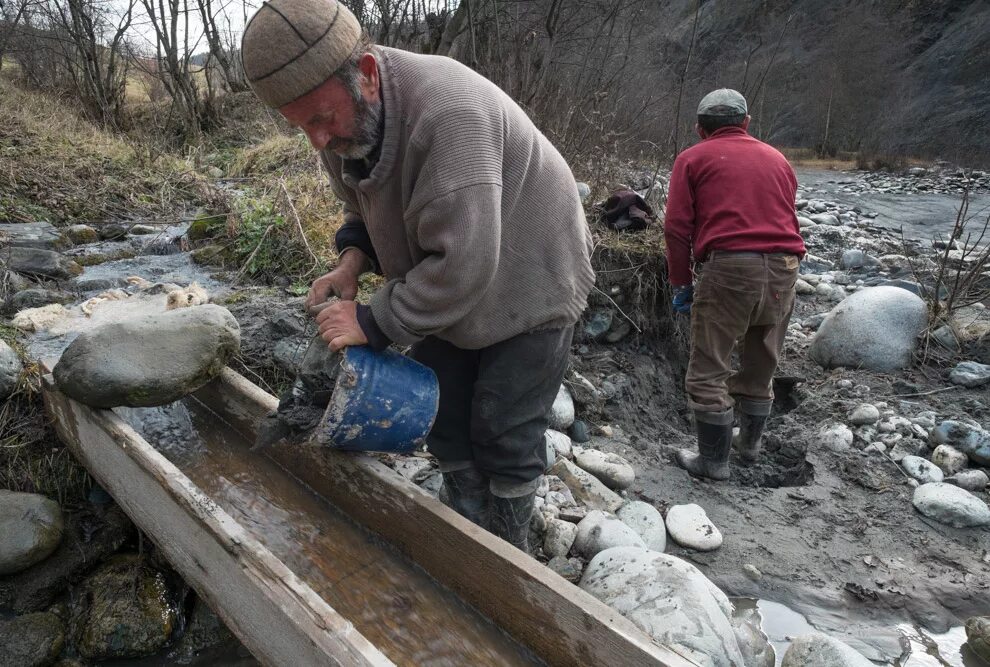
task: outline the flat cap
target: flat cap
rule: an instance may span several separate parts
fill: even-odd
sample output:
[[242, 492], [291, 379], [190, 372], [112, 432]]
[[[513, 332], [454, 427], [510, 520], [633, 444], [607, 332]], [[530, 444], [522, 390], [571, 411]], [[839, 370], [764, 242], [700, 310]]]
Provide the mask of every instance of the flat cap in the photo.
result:
[[711, 92], [702, 98], [698, 106], [697, 115], [702, 116], [731, 116], [746, 115], [748, 111], [747, 103], [742, 94], [732, 89], [723, 88]]
[[261, 6], [248, 22], [242, 39], [241, 52], [242, 64], [249, 84], [259, 98], [270, 107], [279, 108], [310, 92], [328, 80], [349, 57], [360, 42], [362, 29], [355, 16], [338, 0], [270, 0]]

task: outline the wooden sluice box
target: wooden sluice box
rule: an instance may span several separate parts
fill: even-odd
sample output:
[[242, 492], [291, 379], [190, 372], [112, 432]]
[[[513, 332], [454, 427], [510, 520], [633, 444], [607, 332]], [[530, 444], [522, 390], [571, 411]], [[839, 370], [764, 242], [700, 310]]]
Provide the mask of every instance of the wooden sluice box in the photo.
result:
[[249, 452], [260, 419], [275, 409], [278, 400], [227, 368], [221, 376], [184, 401], [190, 414], [164, 430], [172, 433], [193, 427], [209, 442], [177, 456], [154, 446], [133, 426], [127, 410], [93, 409], [63, 395], [47, 376], [44, 402], [64, 443], [260, 662], [279, 667], [338, 665], [508, 665], [521, 664], [686, 667], [695, 663], [656, 643], [624, 617], [532, 559], [456, 514], [374, 457], [309, 446], [273, 446], [260, 453]]

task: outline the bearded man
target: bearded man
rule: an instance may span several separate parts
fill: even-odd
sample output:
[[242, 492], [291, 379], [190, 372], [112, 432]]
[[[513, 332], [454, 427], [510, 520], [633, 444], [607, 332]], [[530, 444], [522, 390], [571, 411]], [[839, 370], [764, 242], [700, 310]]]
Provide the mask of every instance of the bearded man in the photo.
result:
[[[242, 47], [243, 68], [256, 95], [306, 134], [329, 174], [332, 188], [343, 203], [344, 223], [335, 238], [340, 258], [335, 269], [313, 282], [306, 304], [312, 308], [336, 293], [342, 300], [318, 312], [321, 335], [334, 350], [351, 345], [412, 346], [411, 356], [436, 371], [440, 387], [439, 412], [427, 442], [443, 474], [442, 500], [461, 514], [525, 551], [536, 487], [548, 464], [544, 438], [547, 416], [566, 369], [573, 330], [595, 278], [590, 263], [590, 239], [573, 176], [563, 158], [514, 101], [490, 81], [454, 60], [372, 45], [349, 10], [336, 0], [273, 0], [262, 5], [246, 27]], [[387, 281], [366, 306], [355, 303], [358, 277], [367, 270], [382, 273]]]

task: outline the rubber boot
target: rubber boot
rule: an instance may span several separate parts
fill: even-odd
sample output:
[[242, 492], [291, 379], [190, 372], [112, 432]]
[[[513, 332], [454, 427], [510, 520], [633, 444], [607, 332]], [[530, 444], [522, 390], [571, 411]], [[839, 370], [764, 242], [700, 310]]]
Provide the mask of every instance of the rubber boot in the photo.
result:
[[745, 465], [751, 465], [758, 460], [762, 444], [762, 438], [768, 415], [754, 415], [740, 412], [740, 427], [739, 434], [733, 437], [732, 444], [738, 455], [741, 463]]
[[491, 532], [527, 554], [531, 554], [528, 539], [531, 519], [534, 511], [536, 492], [535, 488], [525, 493], [508, 497], [492, 493]]
[[732, 438], [732, 413], [730, 409], [725, 413], [717, 413], [710, 416], [718, 418], [711, 421], [721, 421], [727, 423], [711, 423], [698, 418], [698, 412], [695, 419], [698, 439], [698, 453], [685, 449], [679, 450], [676, 455], [678, 465], [688, 471], [692, 476], [709, 478], [718, 481], [727, 480], [730, 476], [728, 459]]
[[474, 466], [452, 471], [442, 472], [443, 483], [439, 495], [440, 501], [477, 525], [489, 531], [490, 524], [491, 496], [489, 490], [489, 480], [476, 468]]

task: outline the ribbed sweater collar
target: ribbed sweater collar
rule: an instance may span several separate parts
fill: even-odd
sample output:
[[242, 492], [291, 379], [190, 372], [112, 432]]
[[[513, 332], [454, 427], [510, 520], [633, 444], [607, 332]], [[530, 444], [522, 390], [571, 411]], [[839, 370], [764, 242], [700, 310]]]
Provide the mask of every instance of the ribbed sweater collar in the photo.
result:
[[385, 47], [375, 47], [379, 57], [378, 67], [384, 111], [384, 130], [378, 160], [367, 177], [359, 180], [356, 172], [345, 159], [344, 164], [345, 179], [356, 181], [350, 186], [359, 188], [363, 193], [380, 189], [391, 177], [395, 169], [399, 148], [399, 136], [401, 128], [402, 111], [391, 59], [393, 49]]

